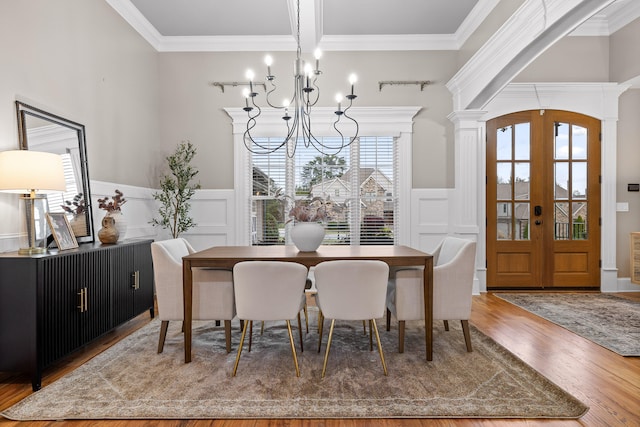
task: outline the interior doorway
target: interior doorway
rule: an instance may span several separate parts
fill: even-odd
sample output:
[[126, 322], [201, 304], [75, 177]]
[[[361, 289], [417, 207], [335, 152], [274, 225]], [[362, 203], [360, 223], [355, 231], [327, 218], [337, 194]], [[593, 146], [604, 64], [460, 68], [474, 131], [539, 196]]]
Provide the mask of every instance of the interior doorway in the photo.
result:
[[560, 110], [530, 110], [502, 116], [487, 122], [487, 187], [486, 192], [487, 289], [524, 288], [534, 289], [553, 288], [600, 288], [600, 194], [600, 120], [584, 115]]

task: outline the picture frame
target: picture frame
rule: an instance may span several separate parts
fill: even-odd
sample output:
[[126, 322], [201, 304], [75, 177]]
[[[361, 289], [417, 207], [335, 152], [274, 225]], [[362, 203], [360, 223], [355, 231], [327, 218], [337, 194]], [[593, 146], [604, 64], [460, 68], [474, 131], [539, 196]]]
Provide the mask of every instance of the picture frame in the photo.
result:
[[79, 246], [73, 233], [68, 219], [65, 213], [47, 213], [46, 217], [52, 234], [59, 250], [66, 250], [76, 248]]

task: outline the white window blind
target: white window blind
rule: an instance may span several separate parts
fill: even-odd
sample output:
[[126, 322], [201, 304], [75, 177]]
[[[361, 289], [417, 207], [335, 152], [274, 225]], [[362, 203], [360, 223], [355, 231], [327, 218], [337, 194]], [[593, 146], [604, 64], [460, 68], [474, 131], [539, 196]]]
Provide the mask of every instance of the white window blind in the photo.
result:
[[[285, 225], [289, 219], [282, 202], [275, 198], [278, 193], [297, 199], [321, 197], [328, 201], [329, 214], [325, 224], [326, 234], [323, 244], [394, 244], [396, 233], [397, 190], [395, 182], [397, 163], [397, 148], [393, 137], [361, 137], [337, 155], [324, 155], [312, 148], [307, 148], [300, 142], [292, 159], [282, 150], [269, 155], [251, 155], [251, 179], [252, 185], [251, 208], [251, 242], [255, 245], [286, 244], [289, 227]], [[276, 144], [276, 139], [263, 138], [258, 142], [264, 145]], [[330, 138], [323, 138], [325, 143], [336, 145]]]

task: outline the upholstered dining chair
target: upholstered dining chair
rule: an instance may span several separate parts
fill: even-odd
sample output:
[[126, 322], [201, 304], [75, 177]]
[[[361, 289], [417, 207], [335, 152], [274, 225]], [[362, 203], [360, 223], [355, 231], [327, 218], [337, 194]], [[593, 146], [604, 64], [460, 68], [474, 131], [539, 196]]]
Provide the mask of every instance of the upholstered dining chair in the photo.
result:
[[[183, 238], [177, 238], [152, 243], [151, 248], [154, 271], [155, 289], [161, 328], [158, 346], [158, 353], [163, 352], [169, 321], [184, 320], [183, 295], [182, 257], [195, 252], [192, 246]], [[193, 268], [193, 310], [192, 315], [194, 320], [224, 320], [226, 347], [227, 353], [231, 352], [231, 321], [236, 315], [233, 286], [232, 272], [228, 270], [216, 269]]]
[[[316, 266], [314, 274], [317, 291], [316, 300], [319, 310], [319, 351], [322, 340], [323, 323], [325, 318], [331, 319], [331, 323], [321, 378], [325, 377], [326, 369], [334, 330], [335, 320], [368, 320], [370, 330], [375, 332], [380, 357], [385, 375], [387, 375], [387, 369], [375, 319], [384, 317], [385, 309], [385, 298], [389, 268], [387, 264], [381, 261], [371, 260], [337, 260], [321, 262]], [[370, 336], [370, 350], [372, 350], [372, 345]]]
[[298, 362], [291, 328], [290, 319], [297, 317], [301, 343], [302, 339], [300, 311], [303, 309], [306, 298], [304, 292], [308, 272], [307, 267], [297, 263], [281, 261], [244, 261], [236, 264], [233, 269], [234, 291], [238, 318], [244, 321], [242, 334], [232, 375], [236, 375], [237, 370], [247, 329], [253, 321], [286, 321], [296, 375], [300, 376]]
[[[461, 321], [467, 352], [472, 352], [468, 319], [471, 313], [472, 291], [475, 264], [476, 242], [464, 239], [448, 236], [442, 241], [433, 254], [434, 259], [433, 278], [433, 320], [444, 320], [445, 330], [449, 330], [448, 320], [457, 320]], [[401, 354], [404, 350], [405, 320], [424, 320], [424, 290], [423, 281], [424, 267], [393, 269], [390, 275], [387, 292], [387, 330], [390, 330], [390, 320], [393, 315], [398, 321], [398, 328], [399, 334], [398, 349]]]

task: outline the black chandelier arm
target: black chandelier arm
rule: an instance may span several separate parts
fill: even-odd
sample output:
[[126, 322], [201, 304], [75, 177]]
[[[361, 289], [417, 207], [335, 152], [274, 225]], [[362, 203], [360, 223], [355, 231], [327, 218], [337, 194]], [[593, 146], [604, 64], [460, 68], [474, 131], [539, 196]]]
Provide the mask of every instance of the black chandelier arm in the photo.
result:
[[276, 91], [277, 87], [274, 82], [275, 78], [274, 76], [269, 76], [273, 78], [267, 78], [267, 79], [271, 85], [272, 88], [266, 93], [266, 101], [268, 105], [272, 108], [283, 108], [273, 105], [270, 101], [270, 96], [272, 93]]

